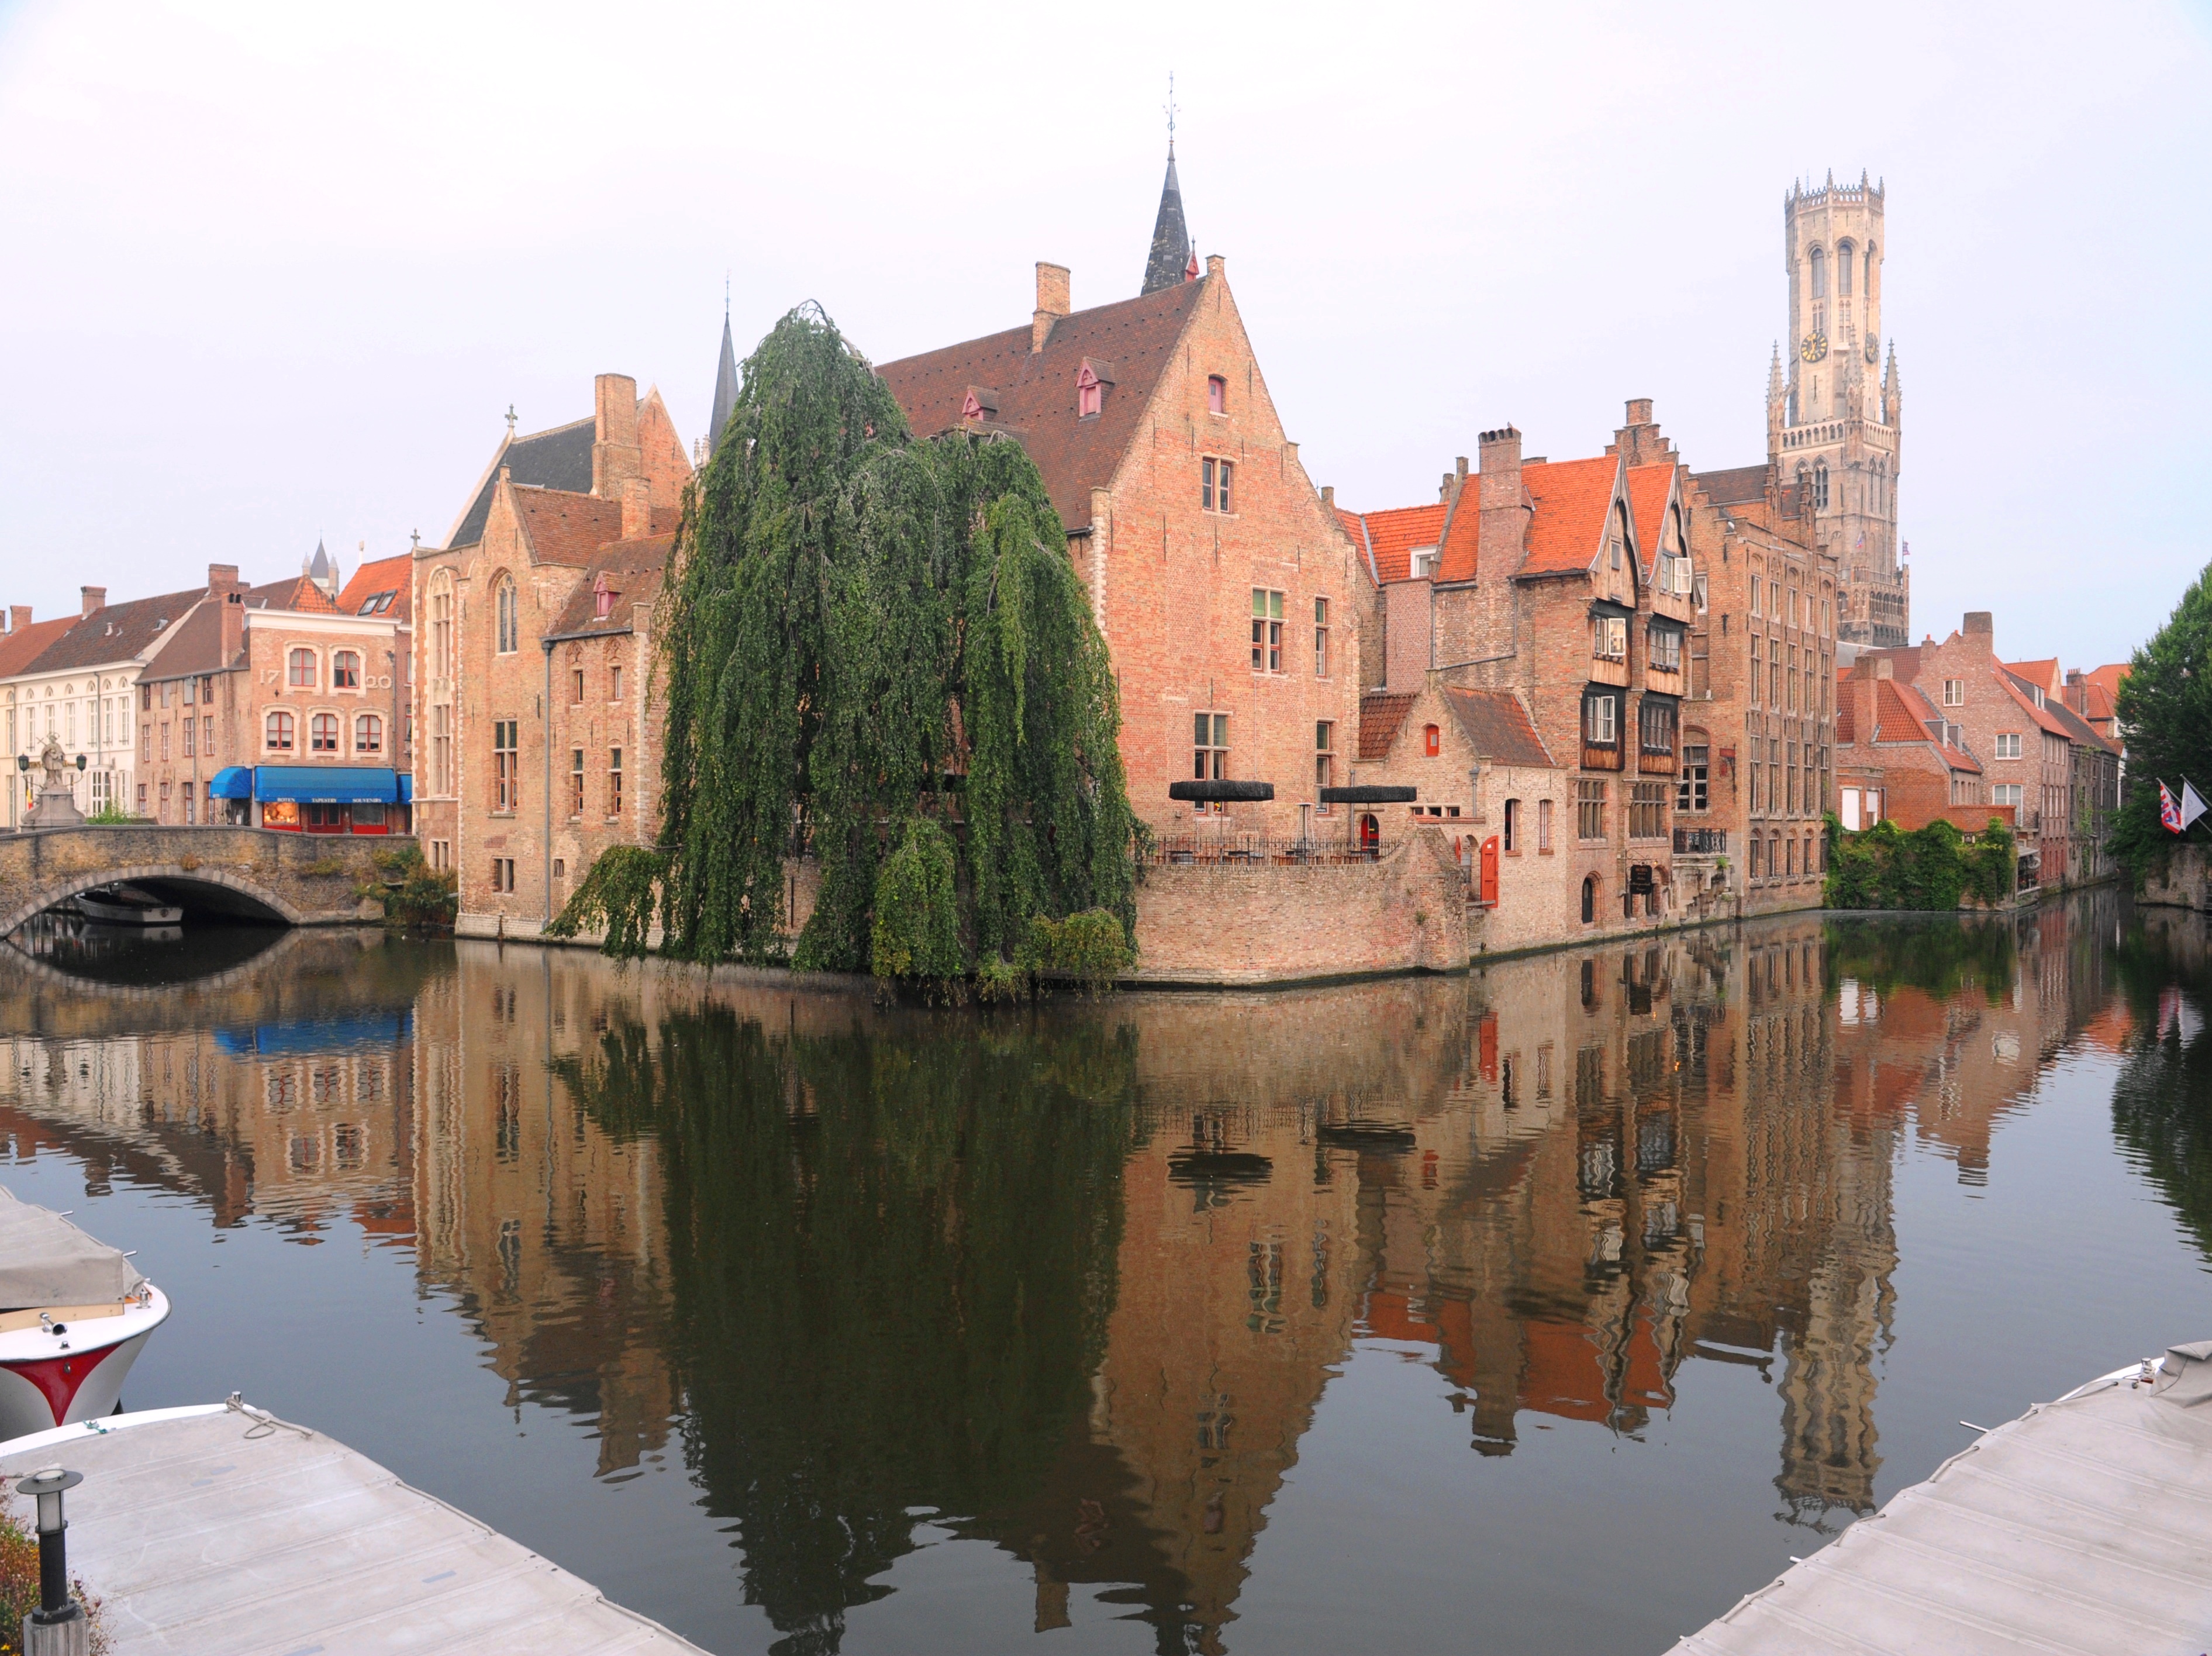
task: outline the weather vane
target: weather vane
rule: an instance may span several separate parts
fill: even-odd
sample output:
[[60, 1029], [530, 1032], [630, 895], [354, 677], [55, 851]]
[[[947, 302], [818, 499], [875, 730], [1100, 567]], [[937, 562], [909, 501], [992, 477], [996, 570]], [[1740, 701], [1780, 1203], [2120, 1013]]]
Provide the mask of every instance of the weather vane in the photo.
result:
[[1173, 154], [1175, 129], [1177, 109], [1174, 95], [1174, 73], [1170, 70], [1169, 77], [1169, 88], [1168, 100], [1164, 107], [1166, 113], [1170, 155]]

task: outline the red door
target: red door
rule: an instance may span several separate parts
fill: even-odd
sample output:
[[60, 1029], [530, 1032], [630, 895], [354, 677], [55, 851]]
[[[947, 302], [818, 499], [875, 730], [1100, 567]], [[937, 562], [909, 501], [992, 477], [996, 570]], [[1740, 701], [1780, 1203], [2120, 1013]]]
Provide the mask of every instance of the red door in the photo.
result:
[[1481, 843], [1480, 862], [1480, 901], [1486, 905], [1495, 905], [1498, 899], [1498, 863], [1500, 842], [1498, 837], [1493, 835]]
[[1369, 855], [1376, 855], [1379, 844], [1379, 822], [1372, 813], [1361, 815], [1358, 825], [1359, 845], [1362, 854]]

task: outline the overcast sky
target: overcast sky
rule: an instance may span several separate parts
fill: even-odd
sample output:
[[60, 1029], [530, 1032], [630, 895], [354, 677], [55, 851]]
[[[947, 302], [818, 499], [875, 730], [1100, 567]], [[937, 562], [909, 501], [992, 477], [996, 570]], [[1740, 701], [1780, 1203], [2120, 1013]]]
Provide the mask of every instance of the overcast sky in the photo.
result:
[[587, 415], [593, 373], [620, 370], [660, 387], [687, 441], [705, 424], [727, 275], [740, 353], [793, 303], [813, 298], [877, 361], [1026, 322], [1037, 259], [1071, 265], [1079, 307], [1131, 295], [1139, 284], [1164, 161], [1164, 82], [1176, 72], [1181, 172], [1195, 240], [1227, 266], [1272, 391], [1314, 477], [1359, 508], [1419, 502], [1481, 429], [1510, 420], [1553, 459], [1599, 452], [1631, 397], [1645, 395], [1693, 468], [1762, 460], [1768, 353], [1784, 326], [1780, 203], [1794, 178], [1887, 180], [1884, 308], [1905, 387], [1900, 497], [1917, 636], [1990, 607], [2006, 656], [2119, 659], [2157, 625], [2207, 557], [2201, 422], [2211, 368], [2212, 5], [2139, 3], [1957, 7], [1153, 6], [275, 7], [0, 3], [0, 602], [74, 611], [83, 582], [120, 598], [196, 585], [211, 560], [274, 579], [325, 539], [344, 566], [444, 537], [514, 408], [526, 431]]

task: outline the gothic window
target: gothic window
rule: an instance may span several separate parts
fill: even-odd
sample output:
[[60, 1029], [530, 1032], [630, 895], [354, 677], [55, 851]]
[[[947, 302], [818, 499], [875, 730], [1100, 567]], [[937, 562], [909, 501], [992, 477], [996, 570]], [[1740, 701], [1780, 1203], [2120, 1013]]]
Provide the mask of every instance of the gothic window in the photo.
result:
[[1863, 291], [1871, 296], [1873, 284], [1873, 267], [1875, 257], [1875, 250], [1873, 244], [1869, 244], [1863, 252]]
[[1853, 295], [1853, 249], [1851, 244], [1847, 241], [1839, 244], [1837, 250], [1838, 296], [1848, 298]]
[[1828, 473], [1824, 461], [1815, 463], [1813, 472], [1814, 502], [1816, 509], [1824, 510], [1829, 507], [1830, 496]]
[[1089, 417], [1099, 414], [1103, 409], [1103, 386], [1087, 362], [1081, 366], [1077, 383], [1079, 417]]
[[1809, 256], [1810, 270], [1811, 297], [1815, 300], [1825, 299], [1826, 291], [1826, 262], [1823, 250], [1816, 247], [1811, 250]]
[[516, 588], [513, 580], [502, 579], [496, 588], [495, 606], [496, 627], [496, 649], [499, 654], [514, 653], [519, 648], [519, 625]]

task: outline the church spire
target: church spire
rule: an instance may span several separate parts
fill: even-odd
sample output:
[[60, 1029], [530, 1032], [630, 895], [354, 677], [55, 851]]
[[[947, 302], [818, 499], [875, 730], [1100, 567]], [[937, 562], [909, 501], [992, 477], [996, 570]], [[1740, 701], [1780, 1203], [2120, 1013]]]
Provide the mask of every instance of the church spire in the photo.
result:
[[730, 417], [738, 392], [738, 378], [728, 312], [728, 302], [726, 292], [726, 312], [708, 440], [708, 453], [711, 456]]
[[1168, 105], [1169, 148], [1166, 172], [1141, 291], [1148, 295], [1189, 280], [1196, 260], [1185, 219], [1174, 149], [1175, 105], [1171, 75]]

